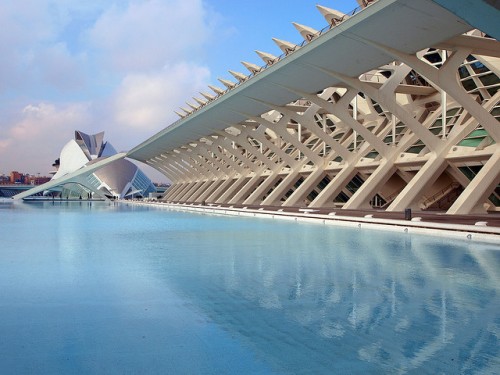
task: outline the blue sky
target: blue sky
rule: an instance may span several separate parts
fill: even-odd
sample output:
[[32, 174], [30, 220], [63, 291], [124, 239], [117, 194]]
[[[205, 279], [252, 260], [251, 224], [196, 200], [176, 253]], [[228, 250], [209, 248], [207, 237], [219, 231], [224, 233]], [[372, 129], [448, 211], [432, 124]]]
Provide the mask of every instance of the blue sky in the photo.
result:
[[319, 29], [327, 23], [316, 8], [316, 4], [347, 12], [358, 6], [355, 0], [327, 0], [323, 1], [301, 0], [276, 1], [194, 0], [23, 0], [3, 0], [0, 4], [0, 22], [2, 30], [0, 42], [0, 174], [8, 174], [12, 170], [35, 174], [47, 174], [65, 143], [73, 138], [75, 129], [91, 134], [104, 131], [106, 138], [118, 150], [128, 150], [177, 120], [174, 110], [182, 106], [200, 91], [211, 92], [207, 85], [223, 86], [216, 78], [233, 79], [228, 70], [249, 73], [239, 61], [264, 65], [254, 51], [259, 50], [277, 55], [281, 52], [270, 38], [274, 37], [299, 44], [303, 40], [290, 22], [295, 22]]

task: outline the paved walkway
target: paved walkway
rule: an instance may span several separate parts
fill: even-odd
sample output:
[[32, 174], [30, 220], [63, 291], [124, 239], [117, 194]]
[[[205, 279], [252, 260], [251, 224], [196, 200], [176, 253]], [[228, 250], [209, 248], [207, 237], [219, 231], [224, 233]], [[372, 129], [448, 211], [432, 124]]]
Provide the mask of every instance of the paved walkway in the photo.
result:
[[[247, 205], [216, 205], [214, 206], [241, 208], [245, 207], [248, 209], [258, 210], [262, 208], [267, 211], [280, 211], [294, 213], [309, 213], [327, 215], [333, 212], [339, 217], [367, 217], [367, 215], [372, 215], [371, 218], [382, 219], [407, 220], [404, 212], [388, 212], [380, 210], [348, 210], [332, 208], [327, 208], [313, 209], [305, 207], [294, 207]], [[487, 226], [500, 228], [500, 213], [495, 213], [475, 215], [448, 215], [441, 211], [411, 211], [411, 217], [414, 221], [419, 220], [425, 222], [441, 223], [467, 225], [474, 225], [477, 223], [486, 223]]]
[[235, 205], [187, 203], [181, 203], [157, 201], [123, 201], [124, 203], [141, 204], [149, 204], [160, 207], [198, 212], [206, 211], [209, 213], [240, 216], [269, 217], [300, 221], [309, 220], [318, 221], [328, 224], [348, 226], [359, 228], [384, 229], [407, 233], [425, 233], [476, 241], [487, 242], [500, 246], [500, 213], [496, 213], [480, 215], [447, 215], [442, 212], [424, 211], [411, 212], [412, 219], [405, 217], [407, 213], [403, 212], [390, 212], [369, 210], [315, 209], [300, 207], [265, 206], [253, 205]]

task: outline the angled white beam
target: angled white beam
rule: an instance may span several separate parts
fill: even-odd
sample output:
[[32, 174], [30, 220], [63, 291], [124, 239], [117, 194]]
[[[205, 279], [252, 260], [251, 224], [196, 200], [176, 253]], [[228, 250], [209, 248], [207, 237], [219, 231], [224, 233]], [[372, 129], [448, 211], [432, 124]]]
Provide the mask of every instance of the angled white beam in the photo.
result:
[[329, 207], [334, 205], [332, 201], [338, 195], [350, 180], [356, 175], [357, 171], [353, 164], [346, 164], [331, 180], [327, 185], [309, 205], [311, 207]]
[[14, 200], [22, 199], [55, 187], [63, 185], [67, 183], [75, 182], [82, 183], [81, 178], [86, 177], [103, 167], [110, 164], [115, 161], [122, 159], [126, 157], [126, 153], [118, 153], [89, 165], [86, 165], [79, 169], [73, 172], [63, 176], [59, 178], [37, 186], [33, 188], [13, 196]]
[[[380, 93], [377, 89], [370, 85], [366, 84], [358, 79], [349, 77], [343, 74], [315, 66], [311, 66], [339, 79], [358, 91], [362, 91], [374, 99], [385, 107], [403, 121], [411, 128], [413, 132], [419, 136], [421, 140], [433, 150], [439, 147], [439, 139], [421, 125], [413, 116], [413, 115], [405, 111], [393, 98], [387, 97], [387, 93], [384, 95]], [[368, 136], [370, 138], [364, 138], [371, 142], [378, 143], [374, 138], [363, 131], [363, 137]], [[399, 82], [395, 81], [395, 85], [391, 89], [393, 94]], [[378, 150], [380, 147], [384, 148], [384, 146], [378, 145], [378, 147], [374, 145]]]
[[289, 154], [286, 153], [279, 147], [272, 142], [269, 141], [265, 135], [265, 131], [266, 127], [264, 126], [260, 127], [260, 126], [252, 130], [244, 128], [242, 131], [249, 136], [254, 138], [261, 142], [262, 144], [273, 152], [281, 159], [285, 162], [289, 164], [293, 162], [293, 158], [291, 158]]
[[472, 115], [478, 120], [489, 133], [497, 143], [500, 143], [500, 128], [496, 119], [489, 113], [466, 92], [462, 85], [458, 84], [456, 71], [458, 67], [472, 51], [470, 48], [460, 49], [454, 52], [441, 68], [437, 68], [426, 63], [415, 56], [371, 40], [367, 38], [360, 38], [365, 42], [391, 55], [396, 59], [405, 63], [424, 76], [430, 82], [440, 89], [444, 90], [467, 110]]
[[346, 148], [335, 140], [323, 130], [322, 130], [313, 122], [311, 118], [304, 115], [301, 115], [285, 107], [279, 107], [279, 111], [285, 114], [290, 118], [303, 125], [312, 133], [330, 146], [339, 155], [346, 160], [350, 159], [352, 155]]
[[460, 214], [483, 213], [486, 211], [483, 204], [491, 193], [500, 183], [500, 148], [497, 148], [497, 150], [465, 189], [464, 191], [450, 208], [447, 212], [447, 214]]
[[500, 42], [494, 39], [465, 35], [460, 35], [434, 45], [434, 48], [446, 50], [451, 51], [455, 51], [461, 49], [467, 49], [471, 51], [471, 54], [475, 54], [485, 56], [500, 58]]

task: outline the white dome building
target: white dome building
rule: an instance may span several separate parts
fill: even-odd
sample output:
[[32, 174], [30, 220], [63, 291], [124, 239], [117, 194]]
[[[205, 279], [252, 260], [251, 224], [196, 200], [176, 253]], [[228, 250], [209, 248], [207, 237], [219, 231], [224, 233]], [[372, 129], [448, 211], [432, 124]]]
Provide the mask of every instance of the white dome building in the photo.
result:
[[[81, 197], [85, 199], [92, 198], [126, 199], [137, 197], [146, 197], [151, 193], [156, 192], [156, 188], [145, 174], [133, 163], [124, 159], [119, 159], [91, 173], [82, 175], [78, 178], [47, 191], [46, 194], [54, 194], [64, 198], [73, 199]], [[75, 131], [75, 139], [68, 142], [63, 148], [59, 159], [52, 165], [56, 167], [52, 181], [57, 180], [81, 169], [96, 163], [117, 153], [110, 143], [104, 141], [104, 132], [93, 135], [89, 135], [79, 131]]]

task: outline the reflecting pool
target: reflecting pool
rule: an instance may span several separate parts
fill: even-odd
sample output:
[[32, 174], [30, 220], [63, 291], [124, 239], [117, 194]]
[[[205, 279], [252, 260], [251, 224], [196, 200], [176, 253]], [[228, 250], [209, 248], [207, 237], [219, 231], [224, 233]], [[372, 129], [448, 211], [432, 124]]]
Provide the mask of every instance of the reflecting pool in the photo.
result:
[[265, 219], [216, 216], [171, 211], [148, 207], [93, 202], [59, 203], [0, 203], [0, 374], [375, 374], [400, 373], [421, 374], [500, 373], [500, 244], [481, 244], [428, 236], [383, 232]]

